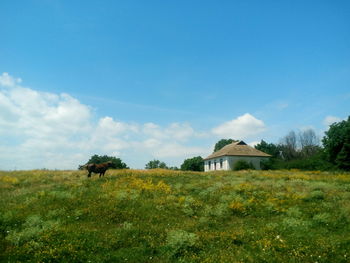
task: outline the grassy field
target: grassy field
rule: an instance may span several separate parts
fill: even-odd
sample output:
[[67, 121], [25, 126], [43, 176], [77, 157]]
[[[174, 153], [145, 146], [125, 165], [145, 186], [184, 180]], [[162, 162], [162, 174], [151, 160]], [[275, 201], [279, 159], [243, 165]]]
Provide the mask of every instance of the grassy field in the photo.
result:
[[201, 173], [160, 170], [139, 171], [135, 170], [109, 170], [104, 178], [86, 178], [86, 171], [37, 171], [0, 172], [0, 262], [270, 262], [350, 262], [350, 173], [340, 174], [317, 172], [283, 171], [253, 171]]

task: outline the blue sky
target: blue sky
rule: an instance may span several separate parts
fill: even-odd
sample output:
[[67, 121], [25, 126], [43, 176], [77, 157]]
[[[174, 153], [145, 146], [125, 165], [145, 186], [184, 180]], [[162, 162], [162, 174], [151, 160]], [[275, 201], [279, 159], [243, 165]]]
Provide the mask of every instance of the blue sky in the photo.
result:
[[329, 123], [346, 118], [350, 110], [350, 1], [115, 1], [5, 0], [0, 3], [1, 40], [0, 48], [0, 169], [22, 169], [45, 168], [71, 169], [84, 162], [94, 153], [115, 155], [134, 168], [143, 168], [148, 160], [159, 159], [171, 165], [181, 165], [184, 158], [209, 154], [217, 141], [222, 138], [244, 139], [248, 144], [263, 140], [276, 143], [292, 129], [299, 130], [312, 127], [321, 138]]

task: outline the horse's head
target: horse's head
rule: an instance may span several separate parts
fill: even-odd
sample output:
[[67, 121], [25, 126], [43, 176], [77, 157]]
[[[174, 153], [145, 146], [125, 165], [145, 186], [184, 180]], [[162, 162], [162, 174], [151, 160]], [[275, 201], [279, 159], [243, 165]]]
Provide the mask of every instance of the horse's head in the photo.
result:
[[106, 161], [107, 167], [112, 167], [113, 166], [113, 162], [112, 161], [108, 161], [107, 163]]

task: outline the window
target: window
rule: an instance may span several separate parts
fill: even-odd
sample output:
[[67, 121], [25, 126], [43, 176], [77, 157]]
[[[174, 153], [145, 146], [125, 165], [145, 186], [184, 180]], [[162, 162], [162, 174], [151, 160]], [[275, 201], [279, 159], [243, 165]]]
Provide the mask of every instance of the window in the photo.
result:
[[209, 161], [208, 164], [208, 170], [212, 169], [211, 168], [211, 161]]
[[223, 167], [223, 159], [220, 159], [220, 169], [224, 168]]
[[215, 159], [214, 164], [214, 170], [216, 170], [216, 165], [217, 163]]

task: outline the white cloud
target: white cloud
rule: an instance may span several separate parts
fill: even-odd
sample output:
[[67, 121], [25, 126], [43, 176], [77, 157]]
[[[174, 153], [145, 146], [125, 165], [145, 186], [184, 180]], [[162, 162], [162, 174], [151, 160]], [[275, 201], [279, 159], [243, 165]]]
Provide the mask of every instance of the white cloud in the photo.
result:
[[[205, 147], [206, 141], [212, 139], [213, 134], [218, 136], [237, 139], [244, 139], [249, 138], [256, 140], [255, 135], [259, 134], [265, 130], [264, 122], [247, 113], [223, 124], [209, 131], [200, 132], [195, 130], [189, 123], [171, 123], [167, 125], [161, 125], [151, 122], [142, 124], [138, 123], [129, 123], [113, 119], [109, 116], [104, 116], [96, 120], [93, 118], [94, 114], [91, 107], [82, 103], [68, 94], [58, 94], [42, 92], [20, 85], [21, 81], [5, 73], [0, 76], [0, 165], [1, 169], [31, 169], [38, 168], [61, 169], [75, 169], [79, 164], [83, 164], [94, 154], [119, 156], [130, 166], [134, 168], [143, 168], [146, 162], [155, 158], [164, 161], [169, 165], [180, 165], [184, 159], [200, 155], [205, 158], [211, 151], [213, 147]], [[204, 140], [199, 143], [197, 139]]]
[[249, 142], [248, 145], [252, 147], [254, 147], [260, 143], [262, 141], [251, 141], [253, 142]]
[[[72, 169], [85, 162], [93, 154], [120, 155], [124, 156], [136, 154], [153, 158], [165, 158], [174, 156], [179, 157], [203, 152], [202, 148], [184, 145], [190, 138], [199, 136], [194, 130], [189, 123], [171, 123], [166, 126], [150, 123], [141, 124], [118, 121], [108, 116], [102, 117], [96, 121], [93, 120], [93, 113], [91, 108], [67, 94], [59, 94], [40, 92], [20, 85], [20, 79], [16, 79], [4, 72], [0, 77], [0, 137], [7, 138], [6, 147], [2, 147], [2, 152], [0, 156], [0, 168], [5, 169], [12, 169], [16, 167], [20, 169], [44, 168]], [[139, 168], [145, 164], [137, 164]]]
[[166, 134], [171, 138], [173, 138], [177, 140], [184, 141], [191, 137], [196, 135], [194, 129], [187, 123], [173, 123], [170, 125], [165, 130], [165, 134]]
[[130, 133], [135, 133], [139, 132], [139, 128], [138, 125], [134, 124], [135, 125], [116, 121], [113, 120], [113, 118], [107, 116], [100, 119], [97, 128], [99, 135], [108, 136], [113, 136], [120, 135], [122, 134], [132, 132]]
[[159, 140], [152, 138], [148, 139], [146, 139], [146, 140], [142, 142], [142, 147], [144, 147], [150, 149], [154, 149], [161, 146], [162, 142]]
[[153, 123], [147, 123], [143, 125], [143, 127], [142, 131], [144, 134], [153, 138], [163, 139], [167, 137], [166, 136], [162, 130], [160, 126]]
[[7, 118], [7, 124], [15, 128], [17, 133], [36, 138], [47, 139], [60, 135], [73, 135], [81, 132], [90, 126], [91, 111], [89, 108], [67, 94], [58, 95], [46, 93], [41, 93], [28, 88], [14, 87], [6, 92], [0, 91], [1, 97], [6, 97], [7, 101], [6, 105], [7, 111], [12, 113], [12, 117]]
[[178, 143], [174, 142], [176, 143], [166, 143], [160, 147], [155, 148], [153, 153], [156, 158], [180, 157], [188, 158], [188, 157], [192, 156], [196, 156], [200, 155], [207, 154], [208, 150], [207, 148], [199, 147], [194, 147], [182, 145]]
[[245, 139], [253, 137], [265, 131], [266, 127], [263, 121], [256, 118], [247, 112], [246, 114], [242, 115], [237, 118], [230, 121], [224, 123], [212, 129], [212, 133], [220, 137], [226, 138], [239, 139]]
[[6, 72], [5, 72], [1, 75], [0, 76], [0, 86], [7, 87], [13, 87], [17, 84], [21, 83], [22, 80], [19, 78], [16, 79], [11, 76]]
[[326, 126], [330, 126], [332, 124], [336, 122], [338, 122], [342, 120], [341, 118], [335, 116], [331, 116], [329, 115], [328, 117], [327, 115], [323, 121], [323, 124]]

